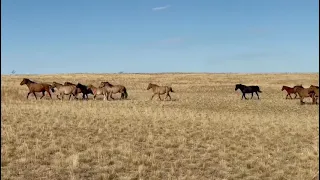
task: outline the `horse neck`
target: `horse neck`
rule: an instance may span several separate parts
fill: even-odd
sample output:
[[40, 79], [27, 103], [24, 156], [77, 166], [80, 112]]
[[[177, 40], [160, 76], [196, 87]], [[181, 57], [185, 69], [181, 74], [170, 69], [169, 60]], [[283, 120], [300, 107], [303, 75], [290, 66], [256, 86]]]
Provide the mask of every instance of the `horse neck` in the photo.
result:
[[37, 84], [34, 82], [29, 80], [26, 84], [29, 89], [32, 84]]
[[152, 84], [151, 88], [154, 90], [158, 87], [160, 86], [153, 84]]

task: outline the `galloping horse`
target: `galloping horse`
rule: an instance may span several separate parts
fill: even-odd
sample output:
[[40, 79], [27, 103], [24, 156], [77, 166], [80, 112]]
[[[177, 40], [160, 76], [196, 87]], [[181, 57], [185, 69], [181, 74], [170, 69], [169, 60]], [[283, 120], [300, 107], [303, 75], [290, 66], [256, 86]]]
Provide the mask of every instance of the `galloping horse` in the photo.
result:
[[109, 100], [109, 96], [110, 94], [110, 98], [114, 100], [114, 97], [113, 99], [112, 94], [121, 93], [121, 98], [119, 99], [127, 99], [128, 95], [127, 91], [125, 87], [126, 86], [120, 85], [113, 85], [108, 82], [101, 82], [99, 88], [104, 88], [106, 90], [107, 96], [107, 100]]
[[42, 96], [39, 98], [41, 99], [45, 96], [45, 92], [47, 92], [52, 100], [51, 92], [50, 94], [50, 88], [53, 93], [54, 91], [54, 90], [52, 86], [52, 85], [45, 83], [38, 83], [34, 82], [27, 78], [23, 78], [23, 79], [20, 84], [21, 85], [22, 85], [26, 84], [29, 90], [28, 94], [27, 95], [27, 100], [28, 98], [28, 97], [32, 92], [35, 97], [37, 100], [37, 97], [35, 93], [36, 92], [42, 92]]
[[[107, 96], [105, 96], [106, 91], [104, 88], [99, 88], [98, 86], [98, 88], [90, 84], [89, 86], [88, 84], [88, 87], [92, 92], [94, 96], [93, 99], [95, 100], [97, 95], [104, 95], [104, 96], [105, 97]], [[106, 98], [103, 99], [106, 100], [104, 99]]]
[[153, 94], [150, 100], [152, 100], [155, 95], [159, 95], [158, 96], [161, 101], [161, 99], [160, 95], [166, 94], [165, 99], [164, 97], [164, 101], [167, 97], [169, 97], [171, 101], [171, 97], [169, 93], [172, 92], [174, 92], [172, 88], [173, 87], [167, 86], [160, 86], [156, 84], [149, 83], [147, 89], [147, 90], [152, 89], [153, 93]]
[[303, 100], [304, 98], [308, 98], [309, 97], [313, 99], [313, 103], [315, 103], [314, 99], [315, 95], [314, 95], [315, 93], [313, 89], [311, 88], [312, 89], [308, 88], [305, 88], [301, 85], [296, 85], [298, 86], [294, 86], [294, 89], [298, 94], [300, 98], [300, 103], [301, 105], [304, 104]]
[[[80, 88], [76, 88], [76, 93], [77, 95], [83, 92], [81, 90]], [[76, 86], [76, 84], [69, 82], [65, 82], [64, 85], [71, 85]], [[83, 94], [83, 98], [84, 100], [84, 96]]]
[[84, 100], [86, 95], [87, 98], [88, 100], [88, 94], [92, 94], [94, 93], [90, 90], [92, 89], [90, 89], [86, 86], [79, 83], [76, 85], [76, 88], [81, 90], [82, 95], [83, 93], [83, 98]]
[[295, 98], [294, 96], [295, 100], [297, 97], [297, 93], [293, 90], [295, 89], [287, 86], [282, 86], [282, 87], [281, 91], [286, 90], [287, 93], [286, 98], [287, 99], [289, 95], [290, 99], [292, 99], [291, 94], [295, 94]]
[[52, 86], [53, 86], [55, 89], [56, 87], [59, 94], [58, 96], [58, 94], [57, 93], [57, 98], [60, 100], [59, 95], [62, 96], [61, 97], [61, 102], [63, 99], [64, 95], [69, 95], [69, 100], [71, 100], [71, 95], [73, 95], [76, 100], [78, 98], [76, 97], [77, 93], [76, 86], [72, 85], [65, 85], [55, 82], [54, 81]]
[[319, 97], [319, 87], [317, 86], [312, 85], [309, 87], [310, 91], [309, 89], [309, 94], [312, 93], [314, 93], [310, 95], [312, 95], [313, 103], [316, 103], [317, 105], [317, 100]]
[[247, 93], [251, 93], [252, 97], [251, 95], [251, 99], [253, 98], [253, 94], [254, 92], [257, 96], [259, 100], [259, 97], [258, 92], [262, 93], [262, 90], [261, 92], [259, 86], [248, 86], [240, 84], [236, 84], [235, 89], [236, 92], [239, 88], [240, 89], [242, 93], [242, 96], [241, 101], [243, 98], [247, 99], [245, 95]]

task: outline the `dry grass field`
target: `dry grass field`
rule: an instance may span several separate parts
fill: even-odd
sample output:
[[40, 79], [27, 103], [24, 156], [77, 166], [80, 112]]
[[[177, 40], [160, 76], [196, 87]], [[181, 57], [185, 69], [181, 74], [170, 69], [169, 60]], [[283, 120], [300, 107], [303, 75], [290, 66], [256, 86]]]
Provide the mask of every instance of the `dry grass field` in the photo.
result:
[[[240, 179], [253, 180], [265, 179], [310, 180], [315, 177], [318, 171], [319, 147], [319, 105], [300, 105], [298, 100], [285, 100], [285, 92], [280, 91], [283, 84], [290, 86], [301, 84], [308, 88], [311, 84], [318, 85], [319, 78], [318, 74], [155, 74], [99, 74], [95, 75], [81, 74], [68, 74], [64, 75], [23, 76], [1, 76], [1, 179], [35, 180], [40, 179], [168, 179], [197, 179], [236, 180]], [[28, 88], [19, 84], [24, 76], [38, 82], [62, 82], [67, 81], [98, 85], [102, 81], [108, 81], [114, 84], [123, 84], [128, 88], [128, 100], [103, 101], [103, 96], [94, 102], [90, 94], [90, 101], [74, 100], [70, 101], [66, 99], [62, 102], [56, 99], [56, 94], [51, 101], [47, 96], [41, 100], [35, 100], [33, 95], [26, 99]], [[145, 90], [149, 82], [172, 86], [175, 93], [171, 93], [172, 101], [159, 101], [156, 97], [150, 102], [152, 92]], [[259, 85], [261, 89], [260, 99], [242, 100], [240, 92], [234, 90], [236, 82], [248, 85]], [[304, 101], [311, 102], [311, 98]], [[119, 94], [113, 96], [118, 98]]]

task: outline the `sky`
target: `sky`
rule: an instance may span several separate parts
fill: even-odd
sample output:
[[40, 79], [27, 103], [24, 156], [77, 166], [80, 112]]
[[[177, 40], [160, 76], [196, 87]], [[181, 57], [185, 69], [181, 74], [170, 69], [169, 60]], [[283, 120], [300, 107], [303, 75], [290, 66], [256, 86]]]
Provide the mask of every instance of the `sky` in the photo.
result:
[[235, 73], [311, 72], [318, 72], [319, 64], [319, 0], [200, 0], [196, 1], [174, 0], [81, 0], [1, 0], [1, 74], [10, 74], [14, 69], [17, 74], [93, 73], [116, 73], [120, 72], [131, 73], [186, 72]]

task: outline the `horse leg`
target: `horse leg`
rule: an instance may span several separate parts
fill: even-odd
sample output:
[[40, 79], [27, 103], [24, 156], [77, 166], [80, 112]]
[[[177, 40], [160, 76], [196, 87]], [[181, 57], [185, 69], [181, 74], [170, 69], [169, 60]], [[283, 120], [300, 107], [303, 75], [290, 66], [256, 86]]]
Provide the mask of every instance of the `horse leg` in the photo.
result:
[[153, 98], [156, 94], [153, 94], [150, 100], [154, 99]]
[[33, 93], [37, 101], [37, 97], [34, 91]]
[[40, 98], [41, 100], [45, 95], [45, 90], [44, 92], [43, 90], [42, 95]]
[[258, 98], [259, 100], [259, 97], [258, 92], [255, 92]]
[[113, 101], [114, 99], [112, 96], [112, 94], [114, 93], [110, 92], [110, 97]]
[[253, 98], [253, 92], [250, 94], [252, 94], [251, 99]]
[[50, 91], [51, 90], [47, 90], [48, 93], [51, 99], [52, 99], [52, 97]]
[[298, 98], [297, 97], [297, 93], [294, 93], [295, 95], [294, 99]]
[[289, 95], [290, 94], [287, 94], [285, 99], [287, 99]]
[[168, 97], [170, 98], [171, 101], [171, 97], [169, 93], [168, 93], [165, 99]]
[[304, 99], [301, 95], [300, 98], [300, 104], [303, 105], [304, 104], [303, 99]]
[[158, 95], [160, 101], [162, 101], [161, 97], [160, 96], [160, 92]]
[[28, 97], [31, 93], [32, 92], [28, 92], [27, 97], [28, 100]]
[[245, 97], [245, 93], [243, 93], [243, 95], [242, 100], [243, 98], [244, 97], [247, 101], [246, 95]]

